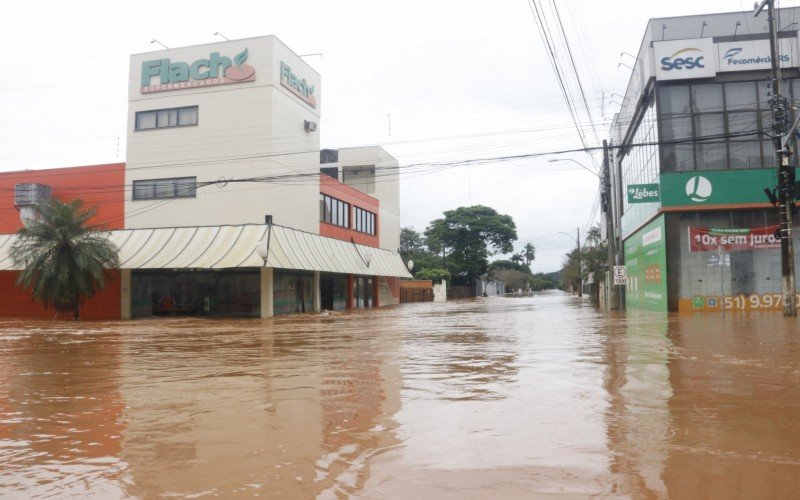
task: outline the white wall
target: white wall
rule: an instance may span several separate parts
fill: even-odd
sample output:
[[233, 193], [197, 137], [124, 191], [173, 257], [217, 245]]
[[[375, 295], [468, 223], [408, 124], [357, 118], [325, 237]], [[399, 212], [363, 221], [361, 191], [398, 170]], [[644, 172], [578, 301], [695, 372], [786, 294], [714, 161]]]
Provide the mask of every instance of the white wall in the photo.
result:
[[369, 179], [368, 169], [360, 169], [359, 175], [349, 177], [345, 173], [344, 182], [374, 197], [380, 201], [380, 210], [379, 217], [380, 231], [379, 246], [387, 250], [398, 251], [400, 243], [400, 220], [399, 165], [398, 161], [382, 148], [378, 146], [344, 148], [338, 149], [339, 155], [338, 165], [342, 171], [347, 171], [348, 167], [363, 166], [374, 166], [373, 179]]
[[[273, 36], [268, 36], [139, 54], [131, 56], [129, 84], [128, 147], [126, 167], [126, 228], [253, 223], [262, 223], [266, 214], [273, 214], [275, 223], [318, 233], [318, 178], [312, 174], [300, 182], [265, 182], [229, 183], [198, 188], [197, 198], [165, 200], [131, 200], [130, 187], [135, 180], [191, 176], [197, 176], [198, 183], [257, 177], [291, 176], [319, 172], [319, 132], [304, 132], [304, 120], [319, 122], [321, 101], [319, 75]], [[255, 69], [255, 81], [141, 94], [141, 69], [143, 61], [165, 58], [190, 63], [215, 51], [232, 59], [245, 48], [249, 51], [246, 63]], [[178, 107], [199, 105], [198, 126], [135, 131], [135, 115], [137, 111]], [[280, 66], [282, 61], [287, 63], [295, 74], [314, 85], [317, 104], [314, 109], [280, 84]]]

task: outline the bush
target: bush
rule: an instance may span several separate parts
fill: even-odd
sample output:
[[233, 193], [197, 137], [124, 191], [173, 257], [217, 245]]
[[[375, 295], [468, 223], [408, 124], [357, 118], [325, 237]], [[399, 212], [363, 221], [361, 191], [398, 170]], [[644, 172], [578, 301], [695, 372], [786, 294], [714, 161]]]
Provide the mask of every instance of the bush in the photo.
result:
[[444, 280], [447, 280], [448, 284], [451, 280], [451, 273], [447, 270], [443, 269], [429, 268], [423, 268], [414, 275], [416, 279], [427, 280], [431, 280], [435, 283], [440, 283]]

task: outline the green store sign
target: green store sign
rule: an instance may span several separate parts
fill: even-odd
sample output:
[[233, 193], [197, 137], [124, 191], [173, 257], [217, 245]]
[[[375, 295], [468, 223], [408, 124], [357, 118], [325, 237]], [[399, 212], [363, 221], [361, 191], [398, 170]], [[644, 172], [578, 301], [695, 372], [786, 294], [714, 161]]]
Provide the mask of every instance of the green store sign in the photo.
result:
[[661, 202], [664, 207], [738, 204], [751, 203], [769, 203], [763, 188], [773, 188], [776, 182], [774, 169], [755, 169], [753, 170], [740, 170], [670, 173], [661, 174], [660, 178], [661, 192]]
[[626, 289], [626, 303], [633, 308], [657, 311], [668, 311], [667, 274], [665, 220], [664, 215], [660, 215], [655, 219], [624, 241], [624, 261], [628, 274]]
[[218, 52], [211, 52], [208, 57], [198, 59], [190, 63], [182, 61], [173, 61], [168, 58], [144, 61], [141, 67], [141, 93], [148, 93], [211, 86], [252, 81], [255, 79], [255, 68], [245, 63], [248, 57], [248, 49], [246, 48], [232, 58], [222, 55]]
[[630, 184], [627, 189], [628, 204], [660, 202], [660, 191], [659, 184]]

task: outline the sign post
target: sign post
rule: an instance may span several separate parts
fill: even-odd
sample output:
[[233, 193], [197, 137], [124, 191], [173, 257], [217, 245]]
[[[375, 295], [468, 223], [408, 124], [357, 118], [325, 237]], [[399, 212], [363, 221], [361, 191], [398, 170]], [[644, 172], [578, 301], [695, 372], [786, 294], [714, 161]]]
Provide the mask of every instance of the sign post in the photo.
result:
[[614, 285], [627, 285], [627, 270], [625, 266], [614, 266], [613, 271], [614, 281]]

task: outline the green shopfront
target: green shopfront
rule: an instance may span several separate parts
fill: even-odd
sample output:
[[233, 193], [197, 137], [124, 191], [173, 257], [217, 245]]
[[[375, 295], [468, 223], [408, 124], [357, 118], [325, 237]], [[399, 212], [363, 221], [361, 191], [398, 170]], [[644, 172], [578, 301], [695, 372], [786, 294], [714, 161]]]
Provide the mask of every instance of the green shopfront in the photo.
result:
[[[775, 171], [771, 169], [740, 170], [664, 173], [660, 174], [659, 201], [645, 204], [652, 216], [645, 224], [641, 225], [624, 238], [624, 257], [629, 276], [626, 291], [626, 302], [629, 308], [655, 310], [676, 310], [684, 312], [718, 312], [722, 310], [779, 310], [781, 286], [780, 241], [774, 236], [778, 221], [776, 211], [766, 200], [763, 188], [775, 186]], [[796, 217], [794, 234], [800, 234]], [[795, 255], [795, 263], [800, 262], [800, 255]]]

